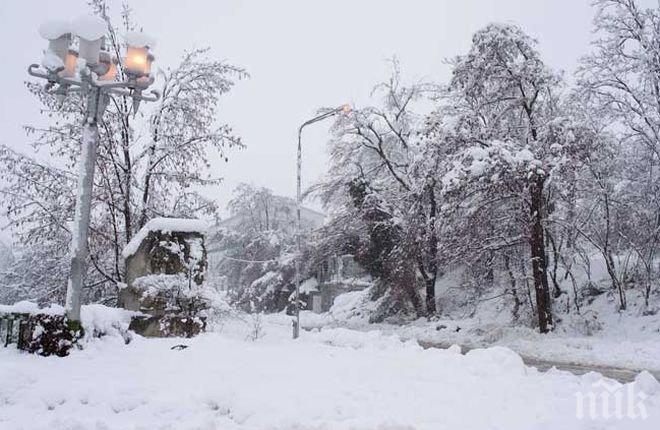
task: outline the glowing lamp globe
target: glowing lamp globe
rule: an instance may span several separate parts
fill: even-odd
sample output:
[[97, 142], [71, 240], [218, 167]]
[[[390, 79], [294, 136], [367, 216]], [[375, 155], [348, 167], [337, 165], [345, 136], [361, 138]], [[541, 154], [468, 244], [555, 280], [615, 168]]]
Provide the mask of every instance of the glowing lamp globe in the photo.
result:
[[[103, 73], [99, 78], [99, 80], [104, 81], [114, 81], [117, 75], [116, 59], [112, 58], [112, 57], [108, 52], [102, 51], [99, 56], [99, 61], [103, 68], [99, 73]], [[105, 72], [102, 71], [105, 70]]]
[[126, 33], [124, 37], [127, 45], [127, 50], [126, 57], [124, 61], [124, 69], [127, 73], [136, 77], [148, 76], [151, 71], [151, 66], [154, 60], [154, 56], [150, 52], [150, 48], [154, 47], [155, 43], [153, 39], [144, 33], [131, 31]]
[[60, 74], [61, 76], [70, 78], [75, 77], [78, 58], [78, 52], [74, 50], [68, 50], [64, 63], [64, 70]]
[[147, 47], [142, 47], [128, 46], [126, 56], [124, 63], [124, 68], [127, 73], [137, 76], [143, 76], [149, 69], [148, 55], [149, 56]]

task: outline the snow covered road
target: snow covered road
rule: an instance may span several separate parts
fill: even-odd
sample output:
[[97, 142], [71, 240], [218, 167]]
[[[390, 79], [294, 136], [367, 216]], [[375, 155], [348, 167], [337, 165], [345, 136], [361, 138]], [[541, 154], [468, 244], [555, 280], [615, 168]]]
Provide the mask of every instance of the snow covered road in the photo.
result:
[[[394, 336], [341, 329], [331, 329], [305, 334], [297, 341], [267, 336], [254, 342], [219, 333], [208, 333], [191, 340], [137, 338], [126, 347], [117, 337], [96, 341], [66, 359], [46, 358], [21, 354], [11, 349], [0, 349], [0, 429], [107, 430], [150, 429], [363, 429], [452, 429], [657, 429], [660, 424], [660, 384], [648, 375], [641, 374], [635, 385], [624, 386], [593, 373], [579, 377], [559, 370], [542, 373], [525, 366], [519, 356], [505, 348], [474, 350], [462, 356], [457, 350], [424, 349], [412, 342], [402, 343]], [[594, 393], [601, 395], [607, 391], [643, 393], [647, 398], [634, 399], [634, 418], [578, 417], [576, 395]], [[182, 351], [169, 348], [182, 342], [190, 346]]]

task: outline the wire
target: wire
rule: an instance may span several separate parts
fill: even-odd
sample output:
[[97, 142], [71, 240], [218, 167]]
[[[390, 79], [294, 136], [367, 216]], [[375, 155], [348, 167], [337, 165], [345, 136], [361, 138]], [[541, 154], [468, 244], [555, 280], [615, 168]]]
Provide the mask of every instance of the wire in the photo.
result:
[[228, 256], [221, 255], [218, 257], [225, 259], [238, 262], [251, 263], [264, 263], [275, 262], [279, 261], [277, 259], [263, 260], [248, 260], [230, 257]]

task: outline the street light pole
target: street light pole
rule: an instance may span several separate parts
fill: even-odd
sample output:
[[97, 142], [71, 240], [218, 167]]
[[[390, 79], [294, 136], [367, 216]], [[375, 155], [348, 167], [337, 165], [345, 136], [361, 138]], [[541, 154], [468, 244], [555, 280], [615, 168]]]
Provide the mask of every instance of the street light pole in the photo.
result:
[[98, 122], [105, 106], [107, 97], [97, 87], [88, 93], [87, 114], [83, 124], [81, 158], [79, 167], [78, 188], [76, 199], [73, 234], [71, 248], [70, 276], [68, 282], [65, 306], [68, 319], [80, 322], [81, 295], [85, 269], [85, 263], [87, 256], [87, 249], [88, 233], [90, 222], [91, 207], [96, 156], [99, 140]]
[[[109, 53], [101, 49], [107, 24], [99, 17], [82, 17], [71, 23], [64, 21], [52, 21], [42, 24], [39, 34], [50, 41], [42, 62], [43, 68], [36, 64], [28, 66], [28, 74], [48, 81], [45, 88], [49, 93], [64, 97], [71, 93], [80, 93], [87, 98], [86, 114], [83, 123], [78, 182], [72, 237], [70, 271], [67, 287], [65, 307], [68, 320], [73, 323], [80, 323], [81, 296], [88, 252], [88, 234], [90, 222], [96, 156], [99, 143], [98, 123], [101, 121], [111, 95], [123, 96], [132, 98], [135, 112], [140, 101], [157, 101], [161, 95], [152, 89], [149, 95], [142, 93], [155, 81], [150, 72], [154, 57], [148, 52], [154, 41], [141, 33], [130, 33], [126, 35], [127, 51], [123, 69], [126, 80], [117, 81], [117, 59], [112, 59]], [[79, 53], [69, 49], [74, 34], [79, 40]], [[79, 55], [83, 61], [78, 63]]]
[[295, 281], [296, 285], [295, 298], [295, 319], [293, 327], [293, 339], [298, 339], [300, 332], [300, 294], [301, 274], [300, 265], [302, 257], [302, 233], [301, 210], [302, 201], [301, 178], [302, 156], [302, 132], [305, 127], [312, 124], [334, 116], [340, 113], [348, 114], [351, 110], [350, 105], [346, 104], [319, 115], [305, 122], [299, 127], [298, 132], [297, 159], [297, 182], [296, 205], [297, 218], [296, 233], [296, 242], [298, 255], [295, 261]]

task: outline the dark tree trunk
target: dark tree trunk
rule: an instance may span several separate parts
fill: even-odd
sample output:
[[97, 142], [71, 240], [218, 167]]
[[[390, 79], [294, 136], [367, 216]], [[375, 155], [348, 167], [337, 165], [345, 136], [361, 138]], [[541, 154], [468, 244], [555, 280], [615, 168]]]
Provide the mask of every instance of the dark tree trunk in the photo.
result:
[[428, 258], [429, 262], [429, 269], [425, 280], [426, 298], [426, 308], [428, 317], [434, 316], [437, 312], [436, 305], [435, 286], [437, 277], [438, 267], [437, 258], [438, 260], [438, 238], [435, 224], [437, 213], [437, 203], [435, 193], [435, 181], [432, 181], [429, 187], [429, 197], [430, 209], [428, 226], [429, 238]]
[[531, 208], [532, 222], [530, 240], [532, 262], [532, 266], [540, 333], [547, 333], [552, 329], [553, 323], [550, 294], [547, 276], [547, 265], [545, 251], [544, 231], [543, 222], [544, 211], [543, 204], [543, 197], [544, 179], [538, 175], [533, 181], [530, 188], [531, 200]]

